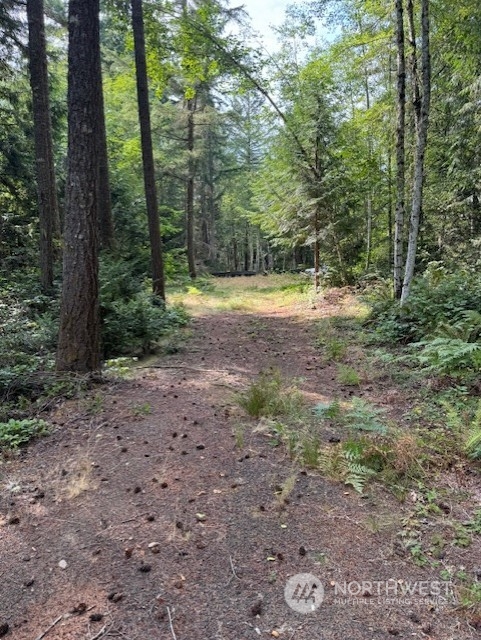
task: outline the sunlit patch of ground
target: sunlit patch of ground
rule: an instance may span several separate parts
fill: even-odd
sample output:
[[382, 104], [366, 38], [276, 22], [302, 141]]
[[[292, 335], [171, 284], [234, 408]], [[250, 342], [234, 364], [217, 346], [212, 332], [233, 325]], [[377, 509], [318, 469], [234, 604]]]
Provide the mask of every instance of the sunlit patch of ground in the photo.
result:
[[303, 276], [288, 274], [275, 274], [266, 276], [203, 279], [186, 287], [181, 291], [175, 291], [168, 295], [169, 302], [175, 304], [180, 303], [184, 304], [190, 313], [196, 316], [227, 311], [237, 311], [249, 313], [269, 313], [274, 308], [279, 309], [291, 307], [295, 305], [305, 306], [312, 305], [318, 297], [314, 291], [314, 285], [312, 281]]

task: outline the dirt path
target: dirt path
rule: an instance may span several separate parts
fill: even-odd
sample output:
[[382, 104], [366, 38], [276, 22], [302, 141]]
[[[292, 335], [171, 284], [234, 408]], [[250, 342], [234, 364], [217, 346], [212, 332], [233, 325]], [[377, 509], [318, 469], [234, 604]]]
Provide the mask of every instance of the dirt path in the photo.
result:
[[[364, 498], [353, 490], [296, 467], [280, 448], [272, 448], [264, 434], [245, 432], [242, 449], [236, 433], [242, 418], [233, 401], [233, 391], [243, 388], [262, 370], [274, 365], [286, 375], [302, 378], [301, 387], [314, 402], [340, 394], [333, 373], [315, 350], [313, 318], [338, 312], [337, 305], [325, 303], [323, 309], [312, 310], [302, 305], [255, 314], [230, 312], [195, 318], [192, 326], [193, 336], [183, 352], [158, 361], [159, 368], [143, 369], [137, 380], [121, 382], [84, 401], [67, 405], [54, 416], [59, 427], [52, 436], [31, 446], [22, 458], [0, 465], [0, 624], [14, 640], [37, 640], [46, 631], [45, 640], [116, 638], [131, 640], [234, 640], [273, 636], [293, 640], [374, 640], [400, 637], [462, 640], [476, 636], [477, 631], [450, 607], [413, 597], [409, 603], [378, 601], [376, 588], [385, 596], [386, 581], [393, 579], [387, 596], [401, 598], [399, 587], [406, 582], [440, 580], [436, 572], [417, 567], [396, 548], [400, 520], [407, 510], [379, 488]], [[300, 613], [287, 606], [283, 591], [289, 577], [301, 573], [314, 574], [325, 588], [324, 602], [311, 614]], [[299, 602], [319, 604], [318, 595], [304, 591]], [[424, 581], [421, 594], [427, 600], [432, 585]], [[351, 596], [341, 594], [345, 583], [351, 583]], [[378, 586], [359, 585], [361, 581], [378, 582]]]

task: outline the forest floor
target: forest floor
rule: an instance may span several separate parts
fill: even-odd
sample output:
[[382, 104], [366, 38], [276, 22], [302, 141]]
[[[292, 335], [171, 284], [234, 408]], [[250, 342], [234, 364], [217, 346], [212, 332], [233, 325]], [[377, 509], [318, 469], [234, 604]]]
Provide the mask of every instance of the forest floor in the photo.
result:
[[[131, 640], [233, 640], [275, 637], [291, 640], [386, 640], [394, 637], [462, 640], [481, 636], [481, 619], [474, 605], [481, 571], [481, 529], [465, 527], [465, 544], [459, 543], [463, 524], [481, 502], [479, 475], [466, 467], [449, 470], [433, 480], [429, 493], [417, 485], [400, 500], [387, 486], [373, 481], [361, 494], [344, 483], [327, 478], [292, 459], [270, 431], [242, 412], [235, 397], [271, 367], [298, 386], [310, 406], [358, 396], [382, 408], [393, 421], [413, 412], [418, 391], [369, 363], [368, 349], [348, 341], [343, 363], [362, 372], [357, 382], [339, 380], [338, 364], [326, 358], [318, 342], [321, 318], [348, 318], [361, 310], [350, 291], [331, 291], [316, 299], [291, 284], [298, 280], [260, 277], [221, 282], [211, 292], [194, 289], [182, 297], [193, 316], [189, 329], [178, 338], [178, 352], [144, 362], [129, 379], [114, 380], [77, 400], [64, 402], [46, 418], [55, 426], [52, 434], [31, 444], [20, 456], [7, 457], [0, 466], [0, 634], [19, 640], [91, 640], [110, 637]], [[286, 583], [295, 574], [313, 574], [317, 587], [299, 577], [285, 597]], [[332, 426], [320, 434], [324, 445], [343, 437]], [[305, 614], [294, 609], [313, 604], [314, 610]]]

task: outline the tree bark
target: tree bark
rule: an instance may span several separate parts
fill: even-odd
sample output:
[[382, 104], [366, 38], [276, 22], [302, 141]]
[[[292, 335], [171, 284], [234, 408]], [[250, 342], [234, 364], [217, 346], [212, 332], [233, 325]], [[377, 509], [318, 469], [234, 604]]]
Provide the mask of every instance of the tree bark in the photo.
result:
[[188, 163], [188, 171], [186, 193], [186, 221], [187, 251], [189, 275], [192, 279], [196, 279], [195, 250], [195, 231], [194, 208], [194, 158], [193, 158], [195, 139], [194, 138], [194, 113], [196, 106], [196, 99], [189, 99], [186, 104], [187, 110], [187, 141]]
[[153, 289], [153, 293], [165, 300], [165, 289], [162, 246], [155, 177], [155, 170], [152, 143], [150, 112], [146, 58], [142, 0], [131, 0], [135, 56], [138, 104], [145, 191], [150, 241]]
[[319, 213], [316, 209], [316, 212], [314, 218], [315, 244], [314, 242], [314, 258], [315, 280], [315, 291], [317, 294], [320, 290], [320, 244], [319, 240], [320, 226], [320, 218]]
[[396, 299], [400, 299], [402, 292], [403, 248], [405, 208], [405, 130], [406, 108], [406, 71], [404, 37], [403, 8], [403, 0], [396, 0], [396, 32], [397, 54], [397, 116], [396, 139], [396, 200], [393, 262], [394, 260], [394, 294]]
[[70, 0], [69, 7], [68, 94], [68, 159], [64, 243], [63, 282], [56, 370], [83, 373], [100, 369], [100, 321], [98, 291], [98, 250], [99, 240], [97, 196], [98, 192], [97, 135], [97, 75], [99, 48], [99, 0]]
[[412, 94], [412, 102], [416, 129], [419, 126], [421, 117], [421, 92], [419, 84], [418, 69], [418, 57], [416, 39], [416, 35], [413, 0], [407, 0], [407, 12], [409, 28], [409, 44], [411, 52], [409, 56], [411, 76]]
[[44, 20], [44, 5], [43, 0], [27, 0], [28, 40], [30, 79], [32, 98], [36, 167], [38, 206], [39, 210], [40, 250], [40, 273], [42, 289], [47, 292], [51, 291], [53, 284], [54, 246], [54, 239], [59, 230], [59, 219], [55, 177], [49, 95], [46, 44]]
[[112, 249], [114, 244], [114, 229], [112, 213], [108, 156], [105, 120], [104, 98], [102, 80], [101, 60], [100, 49], [98, 59], [97, 78], [96, 82], [98, 89], [97, 103], [98, 113], [96, 120], [98, 127], [97, 137], [98, 149], [97, 153], [99, 174], [98, 181], [98, 201], [99, 213], [100, 239], [101, 247], [105, 249]]
[[431, 81], [430, 38], [429, 0], [422, 0], [421, 7], [421, 19], [422, 41], [421, 47], [422, 75], [422, 93], [420, 107], [419, 123], [417, 129], [414, 175], [409, 237], [404, 279], [401, 300], [401, 304], [405, 303], [409, 296], [415, 266], [420, 219], [422, 210], [422, 204], [424, 180], [424, 161], [427, 142], [430, 109]]

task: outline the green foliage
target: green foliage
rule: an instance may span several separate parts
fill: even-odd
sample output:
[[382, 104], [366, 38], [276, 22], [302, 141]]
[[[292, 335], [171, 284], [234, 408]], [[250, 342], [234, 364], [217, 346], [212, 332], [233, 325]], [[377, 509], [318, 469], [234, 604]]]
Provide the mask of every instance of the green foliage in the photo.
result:
[[467, 342], [459, 338], [443, 338], [439, 337], [429, 341], [425, 340], [416, 344], [423, 349], [416, 357], [419, 363], [426, 367], [426, 371], [432, 372], [436, 374], [447, 375], [457, 377], [464, 376], [467, 371], [479, 372], [481, 365], [481, 343], [473, 342]]
[[260, 373], [257, 380], [251, 384], [247, 390], [239, 396], [238, 401], [240, 406], [251, 416], [256, 418], [263, 417], [288, 416], [294, 416], [300, 413], [304, 408], [305, 404], [304, 399], [299, 390], [292, 386], [287, 386], [283, 381], [279, 371], [271, 369]]
[[187, 313], [180, 307], [166, 307], [162, 300], [146, 291], [141, 276], [132, 271], [132, 265], [124, 261], [104, 260], [101, 270], [100, 291], [102, 326], [102, 342], [105, 357], [110, 358], [116, 355], [149, 353], [155, 346], [156, 342], [168, 331], [187, 323]]
[[[0, 279], [1, 300], [0, 308], [0, 396], [4, 399], [13, 399], [20, 395], [29, 396], [37, 392], [38, 382], [32, 379], [38, 371], [52, 370], [53, 366], [52, 354], [56, 343], [56, 319], [58, 312], [58, 306], [55, 300], [41, 294], [38, 288], [20, 277], [15, 284]], [[32, 279], [36, 274], [28, 274]]]
[[330, 403], [319, 403], [313, 408], [313, 414], [321, 418], [334, 419], [338, 419], [341, 415], [341, 404], [337, 400]]
[[338, 372], [337, 379], [341, 385], [352, 386], [360, 386], [361, 378], [359, 374], [356, 370], [349, 366], [340, 364], [338, 367]]
[[187, 317], [185, 311], [180, 308], [167, 308], [154, 296], [146, 292], [142, 291], [135, 294], [131, 300], [117, 300], [103, 306], [103, 320], [102, 335], [104, 354], [108, 357], [121, 353], [149, 353], [154, 347], [157, 340], [169, 330], [187, 324]]
[[11, 419], [7, 422], [0, 422], [0, 448], [9, 449], [16, 449], [21, 446], [28, 443], [32, 438], [45, 435], [50, 431], [50, 425], [46, 422], [39, 419], [27, 419], [19, 420]]
[[320, 442], [319, 435], [311, 430], [303, 433], [299, 438], [299, 458], [304, 466], [312, 468], [318, 468], [320, 459]]
[[333, 447], [327, 447], [322, 450], [319, 457], [319, 468], [325, 472], [326, 474], [351, 486], [360, 493], [362, 493], [367, 482], [376, 474], [376, 470], [369, 466], [368, 462], [370, 457], [368, 454], [372, 445], [367, 439], [353, 439], [338, 444]]
[[419, 341], [443, 332], [446, 338], [446, 327], [452, 327], [451, 334], [457, 331], [458, 335], [452, 336], [458, 339], [479, 335], [480, 324], [479, 319], [479, 311], [481, 307], [481, 279], [479, 275], [460, 271], [450, 274], [443, 272], [434, 276], [428, 271], [426, 275], [415, 280], [408, 301], [401, 307], [398, 302], [383, 298], [373, 304], [370, 321], [375, 323], [375, 335], [382, 342], [412, 342]]
[[341, 360], [345, 356], [347, 349], [347, 345], [346, 341], [335, 337], [327, 341], [325, 346], [326, 354], [330, 360], [336, 361]]
[[468, 426], [468, 435], [465, 444], [465, 452], [470, 459], [477, 460], [481, 460], [481, 400], [479, 400], [476, 412], [475, 412], [473, 417]]
[[345, 412], [345, 419], [348, 426], [352, 429], [359, 431], [371, 432], [385, 435], [387, 430], [385, 425], [381, 422], [380, 417], [383, 413], [383, 411], [373, 406], [361, 398], [353, 398], [350, 409]]

